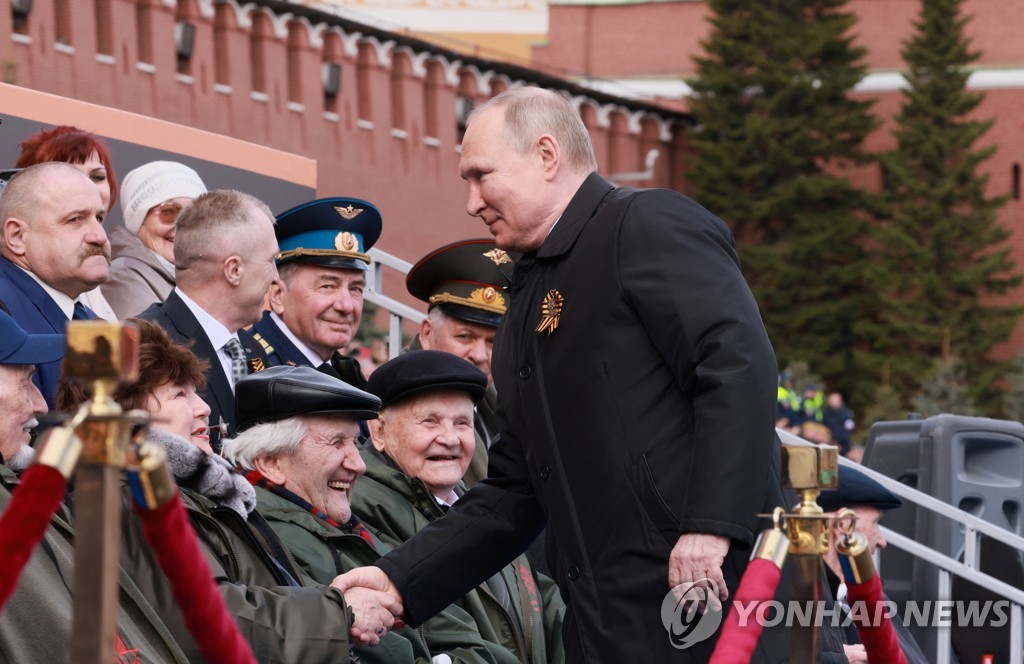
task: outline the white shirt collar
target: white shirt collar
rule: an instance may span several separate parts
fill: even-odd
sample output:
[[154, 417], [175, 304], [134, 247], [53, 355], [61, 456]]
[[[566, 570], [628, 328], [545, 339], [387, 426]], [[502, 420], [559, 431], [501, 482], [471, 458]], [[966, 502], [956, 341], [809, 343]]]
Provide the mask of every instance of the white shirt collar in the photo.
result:
[[214, 349], [220, 351], [228, 340], [232, 338], [238, 339], [237, 333], [229, 330], [215, 318], [209, 314], [177, 287], [173, 291], [175, 291], [193, 314], [206, 334]]
[[285, 323], [273, 310], [270, 314], [272, 319], [277, 325], [282, 332], [308, 360], [313, 367], [318, 367], [327, 360], [322, 358], [297, 337], [295, 336]]
[[73, 318], [75, 300], [66, 294], [52, 287], [44, 282], [34, 273], [19, 266], [16, 266], [28, 275], [42, 287], [51, 297], [69, 320]]
[[437, 498], [435, 495], [435, 500], [441, 505], [449, 507], [453, 505], [460, 498], [453, 489], [445, 499]]

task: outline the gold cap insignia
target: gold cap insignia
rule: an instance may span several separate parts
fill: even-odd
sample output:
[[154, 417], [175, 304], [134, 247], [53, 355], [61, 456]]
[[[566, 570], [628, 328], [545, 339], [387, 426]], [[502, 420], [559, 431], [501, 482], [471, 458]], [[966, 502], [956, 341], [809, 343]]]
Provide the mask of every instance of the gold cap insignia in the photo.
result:
[[493, 303], [497, 296], [497, 293], [493, 287], [487, 287], [483, 292], [481, 296], [485, 302], [489, 304]]
[[356, 208], [351, 204], [345, 207], [341, 207], [335, 206], [335, 209], [341, 217], [347, 220], [351, 220], [353, 219], [365, 210], [358, 208]]
[[345, 251], [352, 251], [356, 250], [358, 246], [358, 242], [355, 236], [349, 232], [339, 232], [335, 239], [335, 246], [338, 250]]
[[541, 304], [541, 321], [535, 330], [538, 334], [546, 331], [549, 336], [557, 328], [564, 303], [564, 297], [557, 290], [551, 289], [544, 298]]
[[493, 261], [497, 266], [505, 263], [511, 263], [512, 261], [508, 254], [503, 250], [496, 248], [482, 254], [486, 257]]

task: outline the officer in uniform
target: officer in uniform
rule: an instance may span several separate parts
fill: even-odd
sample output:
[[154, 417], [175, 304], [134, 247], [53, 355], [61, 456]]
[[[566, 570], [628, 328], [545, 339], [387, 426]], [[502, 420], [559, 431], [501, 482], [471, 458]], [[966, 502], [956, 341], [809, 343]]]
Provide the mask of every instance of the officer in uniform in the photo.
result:
[[275, 229], [280, 250], [277, 263], [281, 280], [270, 289], [270, 309], [253, 327], [252, 331], [268, 356], [268, 365], [313, 366], [358, 388], [365, 388], [366, 382], [357, 360], [342, 354], [358, 330], [362, 312], [365, 275], [371, 261], [367, 252], [379, 238], [382, 226], [381, 214], [373, 204], [354, 198], [330, 197], [307, 202], [278, 215]]
[[410, 348], [443, 351], [462, 357], [477, 366], [489, 378], [485, 396], [476, 406], [475, 426], [478, 436], [476, 453], [464, 480], [469, 486], [486, 476], [488, 450], [497, 439], [496, 404], [497, 395], [491, 377], [490, 365], [494, 335], [509, 303], [508, 287], [515, 262], [520, 254], [497, 249], [493, 239], [474, 239], [455, 242], [432, 251], [414, 265], [407, 276], [407, 289], [412, 295], [428, 304], [428, 314]]

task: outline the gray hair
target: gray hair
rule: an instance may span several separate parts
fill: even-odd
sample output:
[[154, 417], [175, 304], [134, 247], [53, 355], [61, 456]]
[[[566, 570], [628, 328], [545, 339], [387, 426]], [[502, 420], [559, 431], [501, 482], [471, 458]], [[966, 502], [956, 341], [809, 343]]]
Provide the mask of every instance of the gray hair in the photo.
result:
[[503, 138], [520, 154], [528, 152], [538, 137], [548, 133], [555, 138], [562, 150], [562, 154], [568, 166], [577, 173], [586, 174], [598, 170], [598, 165], [589, 133], [579, 114], [569, 101], [556, 92], [536, 87], [522, 87], [507, 90], [488, 100], [472, 111], [467, 122], [471, 125], [476, 116], [492, 108], [504, 108]]
[[302, 416], [294, 416], [286, 419], [256, 425], [223, 442], [222, 455], [237, 466], [248, 469], [254, 469], [256, 459], [264, 457], [277, 457], [283, 455], [289, 456], [297, 452], [303, 439], [308, 434], [308, 428]]
[[175, 264], [179, 281], [183, 273], [194, 266], [204, 258], [211, 257], [211, 251], [219, 250], [221, 255], [226, 256], [232, 254], [249, 255], [252, 244], [251, 234], [244, 228], [253, 222], [252, 209], [262, 212], [274, 223], [274, 215], [265, 203], [252, 195], [234, 190], [213, 190], [196, 198], [190, 205], [183, 210], [176, 223], [174, 247]]

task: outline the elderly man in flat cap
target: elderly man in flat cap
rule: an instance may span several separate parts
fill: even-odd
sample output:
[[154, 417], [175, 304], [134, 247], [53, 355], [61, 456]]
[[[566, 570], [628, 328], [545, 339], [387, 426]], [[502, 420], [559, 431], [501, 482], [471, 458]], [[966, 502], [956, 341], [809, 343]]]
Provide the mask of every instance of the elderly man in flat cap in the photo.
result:
[[382, 224], [380, 213], [374, 205], [360, 199], [333, 197], [307, 202], [278, 215], [275, 229], [280, 251], [277, 263], [281, 280], [271, 288], [269, 301], [270, 309], [252, 329], [268, 356], [270, 365], [315, 366], [357, 387], [365, 387], [365, 380], [358, 362], [343, 354], [359, 328], [366, 282], [365, 273], [371, 263], [367, 252], [380, 236]]
[[[822, 491], [817, 501], [826, 512], [834, 512], [847, 507], [856, 514], [855, 530], [866, 537], [871, 555], [886, 547], [886, 541], [878, 526], [886, 511], [900, 507], [902, 503], [901, 499], [874, 480], [852, 467], [839, 466], [838, 489]], [[836, 545], [842, 535], [839, 524], [834, 524], [829, 530], [828, 550], [824, 557], [827, 579], [832, 591], [832, 596], [837, 598], [846, 613], [849, 609], [845, 604], [846, 591]], [[892, 622], [900, 644], [909, 664], [924, 664], [928, 661], [914, 638], [897, 615], [892, 615]], [[860, 642], [855, 625], [851, 624], [843, 628], [844, 646], [849, 661], [853, 664], [868, 662], [863, 646]]]
[[409, 293], [428, 304], [428, 316], [422, 323], [418, 334], [410, 345], [410, 349], [436, 350], [451, 353], [472, 363], [486, 375], [489, 384], [484, 397], [476, 404], [474, 424], [478, 437], [475, 454], [464, 480], [469, 487], [486, 476], [488, 457], [487, 451], [498, 439], [498, 430], [496, 418], [497, 398], [491, 375], [491, 358], [496, 330], [509, 304], [508, 286], [518, 253], [509, 253], [497, 248], [492, 239], [475, 239], [456, 242], [439, 248], [426, 255], [411, 268], [406, 282]]
[[[73, 606], [69, 583], [74, 571], [73, 531], [68, 508], [63, 506], [51, 520], [41, 544], [35, 550], [22, 573], [16, 590], [5, 606], [0, 626], [0, 662], [71, 662], [70, 642]], [[19, 476], [33, 460], [34, 450], [29, 444], [31, 429], [37, 425], [36, 415], [47, 411], [46, 403], [32, 379], [37, 364], [59, 361], [65, 353], [65, 336], [57, 334], [28, 334], [8, 315], [0, 310], [0, 413], [0, 513], [6, 509], [19, 482]], [[120, 608], [116, 635], [112, 635], [118, 661], [187, 662], [185, 656], [129, 577], [120, 571]]]
[[[357, 448], [358, 422], [377, 417], [378, 398], [310, 367], [281, 366], [262, 371], [240, 382], [240, 435], [225, 444], [224, 455], [240, 467], [256, 489], [257, 506], [312, 582], [329, 585], [338, 574], [375, 562], [390, 549], [352, 513], [350, 500], [357, 481], [366, 469]], [[402, 628], [385, 634], [376, 648], [355, 648], [360, 662], [492, 662], [489, 649], [476, 630], [472, 617], [454, 605], [425, 623], [421, 629]]]
[[[372, 445], [361, 450], [367, 470], [353, 499], [353, 509], [369, 527], [389, 543], [397, 546], [442, 516], [466, 491], [461, 481], [474, 450], [473, 405], [483, 396], [487, 383], [486, 375], [466, 361], [441, 351], [421, 350], [408, 352], [379, 366], [369, 378], [368, 390], [382, 400], [379, 418], [369, 421]], [[525, 556], [519, 556], [509, 565], [455, 602], [473, 616], [480, 632], [488, 641], [501, 645], [505, 652], [495, 651], [496, 659], [536, 663], [565, 661], [560, 637], [564, 605], [551, 579], [536, 574]]]

